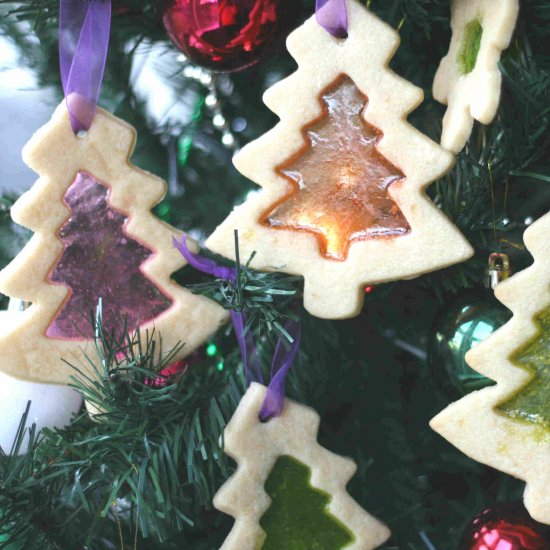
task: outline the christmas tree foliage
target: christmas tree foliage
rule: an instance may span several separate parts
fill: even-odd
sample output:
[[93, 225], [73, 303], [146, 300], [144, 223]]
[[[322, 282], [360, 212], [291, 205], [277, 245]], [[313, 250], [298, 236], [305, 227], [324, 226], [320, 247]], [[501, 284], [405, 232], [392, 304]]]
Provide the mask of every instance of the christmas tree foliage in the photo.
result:
[[404, 178], [403, 174], [377, 151], [376, 146], [381, 138], [381, 132], [364, 120], [363, 116], [368, 100], [357, 88], [349, 77], [344, 76], [322, 93], [323, 113], [320, 120], [305, 128], [308, 144], [300, 153], [278, 169], [293, 184], [293, 188], [268, 215], [267, 223], [274, 227], [309, 231], [317, 234], [321, 251], [327, 257], [339, 260], [345, 260], [352, 241], [375, 237], [393, 237], [407, 233], [410, 228], [400, 209], [388, 194], [390, 184]]
[[512, 398], [498, 407], [512, 418], [517, 418], [543, 426], [550, 430], [550, 307], [536, 318], [541, 332], [512, 357], [512, 362], [525, 369], [533, 375], [533, 379]]
[[290, 456], [282, 456], [277, 461], [265, 485], [265, 490], [272, 500], [272, 504], [261, 519], [260, 524], [267, 536], [261, 550], [339, 550], [354, 541], [352, 534], [326, 509], [331, 499], [329, 495], [313, 487], [310, 482], [311, 472], [309, 468]]
[[94, 327], [89, 318], [89, 312], [94, 311], [101, 296], [103, 328], [109, 332], [121, 329], [121, 319], [125, 319], [126, 329], [133, 331], [140, 324], [153, 319], [171, 306], [171, 300], [143, 274], [140, 267], [145, 261], [153, 256], [153, 252], [128, 235], [124, 229], [128, 220], [127, 216], [112, 208], [108, 201], [110, 190], [86, 172], [79, 172], [63, 199], [71, 210], [72, 215], [59, 231], [59, 236], [65, 247], [62, 257], [50, 276], [50, 281], [62, 284], [71, 289], [70, 297], [50, 325], [46, 333], [51, 338], [94, 338]]
[[[297, 59], [283, 51], [241, 72], [208, 76], [188, 59], [182, 60], [162, 24], [164, 10], [177, 3], [152, 0], [114, 0], [110, 40], [100, 105], [138, 130], [132, 162], [169, 182], [167, 195], [154, 211], [159, 218], [201, 239], [210, 235], [234, 206], [254, 202], [239, 233], [240, 259], [244, 264], [257, 252], [235, 282], [215, 280], [186, 267], [180, 255], [173, 255], [172, 232], [157, 219], [155, 231], [146, 230], [135, 218], [146, 216], [163, 195], [164, 185], [126, 163], [134, 141], [121, 121], [98, 136], [97, 145], [120, 158], [115, 175], [85, 164], [90, 155], [58, 146], [33, 159], [42, 180], [30, 194], [11, 193], [0, 198], [0, 267], [17, 258], [0, 278], [1, 291], [34, 304], [22, 314], [23, 326], [0, 335], [0, 366], [21, 377], [41, 377], [46, 359], [55, 358], [60, 382], [76, 371], [58, 360], [60, 342], [71, 365], [81, 367], [74, 354], [86, 345], [90, 363], [101, 372], [101, 379], [79, 383], [77, 388], [106, 412], [99, 423], [84, 413], [67, 428], [50, 431], [23, 457], [0, 456], [0, 548], [53, 549], [211, 550], [222, 546], [232, 530], [235, 550], [243, 550], [250, 537], [239, 534], [258, 497], [265, 504], [254, 518], [260, 547], [266, 534], [258, 523], [272, 503], [264, 488], [278, 456], [289, 455], [311, 468], [313, 485], [331, 496], [330, 512], [354, 533], [356, 541], [343, 550], [358, 546], [360, 529], [371, 535], [377, 524], [362, 514], [354, 524], [336, 512], [337, 493], [322, 484], [314, 461], [286, 447], [273, 457], [258, 452], [258, 439], [250, 438], [250, 456], [237, 459], [239, 475], [267, 459], [252, 499], [238, 484], [224, 494], [229, 515], [212, 509], [212, 497], [235, 470], [218, 444], [246, 389], [240, 380], [241, 358], [233, 334], [221, 329], [203, 350], [199, 344], [218, 324], [210, 322], [209, 303], [170, 281], [171, 274], [183, 285], [217, 300], [225, 309], [245, 309], [263, 366], [271, 365], [273, 335], [280, 336], [289, 315], [300, 316], [303, 334], [300, 354], [288, 377], [287, 396], [312, 406], [320, 416], [322, 446], [357, 462], [357, 474], [341, 483], [357, 503], [392, 528], [391, 540], [384, 530], [376, 540], [382, 550], [455, 550], [469, 519], [498, 500], [520, 499], [528, 480], [527, 503], [537, 518], [550, 523], [550, 432], [539, 424], [512, 418], [498, 408], [543, 379], [518, 367], [520, 354], [531, 355], [540, 332], [532, 321], [549, 307], [548, 238], [540, 240], [536, 271], [520, 286], [508, 286], [506, 305], [515, 304], [513, 322], [489, 349], [475, 346], [483, 374], [499, 382], [492, 389], [473, 392], [445, 424], [465, 455], [427, 427], [428, 420], [450, 402], [433, 373], [446, 370], [425, 344], [440, 333], [433, 328], [436, 310], [446, 310], [469, 287], [481, 288], [487, 255], [506, 251], [515, 273], [534, 261], [521, 244], [524, 227], [550, 210], [550, 119], [547, 100], [550, 96], [550, 12], [548, 0], [522, 0], [514, 37], [497, 64], [503, 88], [497, 115], [490, 125], [474, 123], [473, 134], [449, 173], [435, 181], [451, 164], [434, 166], [419, 132], [439, 143], [444, 107], [432, 98], [433, 79], [451, 40], [450, 1], [408, 0], [346, 2], [353, 23], [365, 5], [395, 31], [354, 34], [325, 50], [299, 35], [289, 43]], [[323, 94], [345, 73], [363, 94], [365, 120], [382, 133], [374, 148], [406, 176], [386, 188], [413, 231], [400, 237], [352, 239], [347, 259], [339, 262], [320, 253], [318, 233], [270, 227], [260, 222], [276, 208], [307, 198], [305, 191], [287, 196], [297, 182], [275, 168], [300, 168], [308, 154], [308, 130], [322, 123]], [[146, 249], [164, 251], [141, 264], [138, 270], [175, 303], [159, 316], [154, 335], [141, 334], [142, 347], [107, 341], [99, 355], [87, 343], [46, 338], [46, 330], [68, 299], [66, 286], [48, 281], [66, 249], [58, 233], [73, 213], [63, 200], [78, 171], [85, 171], [110, 187], [109, 207], [129, 218], [123, 230]], [[40, 122], [22, 121], [55, 93], [62, 100], [59, 72], [59, 0], [0, 0], [0, 30], [10, 50], [0, 64], [36, 74], [30, 108], [28, 86], [19, 86], [6, 96], [5, 115], [26, 125], [20, 131], [30, 137]], [[371, 250], [356, 260], [356, 292], [365, 298], [366, 310], [351, 320], [332, 322], [310, 316], [301, 307], [304, 274], [306, 294], [321, 281], [320, 301], [351, 306], [339, 288], [350, 276], [348, 264], [360, 250], [387, 245], [397, 248], [413, 240], [418, 224], [403, 202], [408, 195], [423, 219], [446, 216], [470, 242], [477, 255], [469, 261], [412, 280], [408, 260], [435, 249], [438, 262], [424, 267], [434, 270], [455, 260], [447, 243], [456, 243], [456, 236], [427, 226], [413, 247], [394, 252], [386, 262], [375, 262]], [[180, 341], [200, 355], [177, 383], [156, 388], [143, 382], [171, 364], [157, 343], [160, 331], [164, 352]], [[243, 177], [232, 167], [228, 128], [243, 152], [263, 134], [274, 138], [250, 150], [251, 161]], [[404, 118], [413, 128], [390, 155], [385, 148], [393, 127]], [[315, 1], [274, 2], [255, 5], [292, 4], [300, 13], [294, 27], [314, 14]], [[245, 217], [238, 213], [228, 225], [222, 252], [228, 257], [235, 250], [234, 231]], [[383, 285], [383, 274], [392, 263], [402, 267], [405, 280]], [[74, 160], [69, 170], [43, 171], [45, 158]], [[310, 254], [293, 267], [294, 243], [308, 241]], [[287, 105], [299, 112], [289, 138], [277, 139], [289, 119]], [[417, 162], [426, 177], [413, 182], [402, 159]], [[2, 190], [16, 189], [18, 183], [1, 165]], [[310, 59], [335, 69], [307, 71], [303, 66]], [[273, 234], [275, 245], [263, 254], [257, 245]], [[464, 61], [471, 66], [477, 40], [474, 34]], [[524, 291], [540, 286], [540, 299], [526, 301]], [[15, 124], [6, 124], [4, 142], [15, 141]], [[105, 125], [107, 114], [100, 110], [91, 132]], [[209, 4], [249, 6], [253, 3], [212, 0]], [[254, 271], [259, 267], [287, 269], [290, 274]], [[485, 21], [476, 66], [484, 52]], [[319, 29], [322, 43], [332, 41], [325, 29]], [[43, 183], [59, 183], [53, 196]], [[388, 47], [386, 56], [375, 54], [380, 44]], [[19, 422], [15, 411], [2, 422]], [[373, 117], [375, 105], [388, 108]], [[376, 287], [364, 292], [366, 278]], [[295, 81], [296, 61], [303, 77]], [[422, 191], [427, 183], [431, 206]]]

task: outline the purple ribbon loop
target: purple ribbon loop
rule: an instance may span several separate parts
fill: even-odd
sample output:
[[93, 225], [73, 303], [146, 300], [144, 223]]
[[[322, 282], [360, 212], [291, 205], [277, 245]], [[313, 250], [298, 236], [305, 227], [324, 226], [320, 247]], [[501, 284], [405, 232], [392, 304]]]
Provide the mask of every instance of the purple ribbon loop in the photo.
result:
[[[230, 314], [235, 333], [239, 346], [243, 363], [244, 372], [247, 385], [252, 381], [258, 381], [263, 383], [263, 378], [252, 335], [246, 328], [246, 316], [244, 311], [231, 310]], [[237, 269], [218, 265], [212, 260], [191, 252], [187, 244], [187, 236], [182, 234], [181, 241], [173, 238], [173, 243], [190, 265], [199, 271], [212, 275], [217, 278], [235, 282], [237, 275]]]
[[317, 22], [328, 32], [333, 36], [337, 38], [346, 38], [348, 35], [348, 27], [347, 10], [345, 0], [316, 0], [316, 14]]
[[261, 421], [265, 422], [272, 418], [280, 415], [284, 407], [285, 393], [285, 379], [293, 363], [299, 349], [301, 337], [301, 328], [299, 322], [290, 320], [285, 325], [285, 329], [293, 340], [289, 349], [286, 349], [281, 338], [279, 338], [274, 355], [271, 372], [271, 379], [266, 396], [262, 405], [259, 415]]
[[[281, 414], [284, 406], [285, 394], [285, 379], [292, 365], [299, 348], [300, 340], [300, 323], [289, 319], [285, 325], [285, 329], [293, 341], [287, 350], [280, 336], [275, 350], [271, 370], [271, 381], [259, 414], [260, 420], [264, 422]], [[252, 381], [258, 381], [263, 384], [263, 378], [256, 349], [251, 332], [246, 329], [246, 315], [244, 311], [231, 310], [230, 315], [241, 354], [247, 385]], [[186, 235], [182, 235], [181, 240], [173, 238], [173, 244], [184, 257], [190, 265], [199, 271], [212, 275], [217, 278], [235, 282], [237, 275], [237, 269], [218, 265], [212, 260], [193, 253], [188, 247]]]
[[102, 83], [108, 48], [111, 17], [111, 0], [60, 0], [59, 31], [59, 54], [62, 83], [72, 128], [74, 133], [88, 130], [92, 123]]
[[230, 314], [241, 354], [246, 382], [248, 386], [251, 381], [257, 381], [263, 384], [263, 377], [260, 366], [257, 353], [251, 332], [246, 329], [246, 314], [242, 311], [231, 310]]
[[174, 245], [192, 267], [201, 272], [212, 275], [217, 278], [227, 280], [232, 282], [236, 279], [237, 271], [235, 268], [220, 266], [212, 260], [193, 253], [187, 246], [187, 235], [182, 235], [180, 242], [175, 236], [172, 241]]

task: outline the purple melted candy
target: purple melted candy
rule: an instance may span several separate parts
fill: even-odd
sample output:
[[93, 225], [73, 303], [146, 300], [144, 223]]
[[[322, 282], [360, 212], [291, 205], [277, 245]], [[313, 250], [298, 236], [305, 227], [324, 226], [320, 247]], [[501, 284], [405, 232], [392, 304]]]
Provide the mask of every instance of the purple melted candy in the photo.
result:
[[127, 234], [125, 228], [129, 218], [109, 205], [110, 188], [86, 172], [79, 172], [64, 197], [64, 201], [71, 211], [71, 216], [57, 233], [64, 246], [64, 252], [49, 276], [49, 282], [60, 284], [70, 288], [70, 295], [47, 328], [46, 335], [51, 338], [84, 340], [94, 338], [94, 327], [92, 321], [99, 299], [102, 298], [102, 319], [104, 331], [120, 337], [120, 329], [125, 320], [127, 331], [135, 330], [139, 325], [155, 319], [172, 305], [172, 300], [159, 289], [141, 270], [142, 264], [153, 256], [154, 252]]

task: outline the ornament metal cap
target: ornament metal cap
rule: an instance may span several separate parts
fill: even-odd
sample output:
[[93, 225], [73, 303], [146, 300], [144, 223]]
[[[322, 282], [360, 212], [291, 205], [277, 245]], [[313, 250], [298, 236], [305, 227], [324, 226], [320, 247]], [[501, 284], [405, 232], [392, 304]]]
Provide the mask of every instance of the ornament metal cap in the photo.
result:
[[489, 256], [487, 269], [486, 271], [485, 286], [494, 290], [497, 285], [504, 280], [508, 279], [511, 275], [511, 271], [509, 259], [507, 255], [503, 253], [493, 253]]

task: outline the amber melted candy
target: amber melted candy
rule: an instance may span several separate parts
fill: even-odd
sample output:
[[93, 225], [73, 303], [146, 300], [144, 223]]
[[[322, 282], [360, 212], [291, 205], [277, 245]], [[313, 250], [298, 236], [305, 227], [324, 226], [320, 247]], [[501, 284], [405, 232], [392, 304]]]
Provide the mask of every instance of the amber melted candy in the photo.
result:
[[397, 205], [389, 196], [388, 189], [391, 184], [404, 178], [404, 174], [379, 153], [376, 146], [382, 136], [381, 132], [364, 120], [362, 114], [368, 102], [349, 77], [342, 76], [320, 95], [324, 111], [319, 119], [304, 128], [305, 145], [299, 153], [277, 168], [277, 172], [287, 178], [292, 186], [288, 194], [271, 208], [262, 218], [262, 223], [277, 229], [307, 231], [315, 234], [318, 240], [321, 253], [328, 258], [336, 260], [346, 260], [352, 241], [381, 237], [396, 237], [410, 232], [410, 226]]

